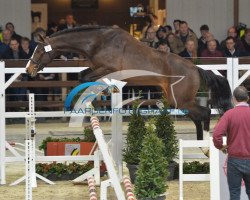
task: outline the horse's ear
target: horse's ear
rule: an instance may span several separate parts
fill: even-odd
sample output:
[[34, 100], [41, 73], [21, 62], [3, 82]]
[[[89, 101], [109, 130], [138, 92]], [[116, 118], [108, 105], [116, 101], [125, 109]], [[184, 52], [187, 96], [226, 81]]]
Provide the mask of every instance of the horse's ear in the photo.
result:
[[37, 37], [37, 42], [42, 44], [46, 44], [46, 43], [45, 39], [47, 39], [40, 34], [39, 32], [36, 37]]

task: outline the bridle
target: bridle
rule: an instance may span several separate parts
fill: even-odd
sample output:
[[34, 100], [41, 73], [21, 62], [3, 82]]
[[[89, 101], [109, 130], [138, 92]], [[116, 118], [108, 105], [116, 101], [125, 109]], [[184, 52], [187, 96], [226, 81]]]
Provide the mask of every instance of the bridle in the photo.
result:
[[[36, 64], [36, 67], [33, 68], [37, 71], [42, 71], [45, 66], [45, 64], [42, 64], [41, 61], [37, 61], [32, 58], [29, 58], [29, 60], [35, 64]], [[40, 59], [44, 54], [48, 54], [49, 58], [52, 60], [53, 60], [52, 55], [51, 57], [50, 51], [45, 51], [41, 54]]]
[[36, 67], [33, 68], [37, 71], [44, 70], [42, 69], [46, 66], [40, 62], [36, 61], [32, 58], [28, 59], [33, 62], [35, 65], [36, 63]]

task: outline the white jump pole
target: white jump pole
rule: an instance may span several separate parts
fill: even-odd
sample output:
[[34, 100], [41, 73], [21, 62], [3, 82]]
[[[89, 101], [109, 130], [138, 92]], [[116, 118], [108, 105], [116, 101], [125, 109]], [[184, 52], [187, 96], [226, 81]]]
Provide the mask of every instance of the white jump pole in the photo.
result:
[[118, 171], [119, 179], [122, 180], [123, 174], [122, 175], [123, 169], [122, 160], [123, 156], [122, 155], [123, 143], [122, 136], [123, 138], [122, 131], [122, 116], [120, 112], [119, 114], [119, 109], [123, 108], [122, 107], [122, 100], [123, 102], [122, 95], [122, 90], [123, 88], [126, 84], [126, 82], [115, 80], [112, 79], [111, 81], [119, 90], [119, 92], [117, 93], [112, 93], [111, 100], [111, 107], [113, 112], [112, 119], [111, 127], [112, 127], [112, 151], [112, 156], [114, 160]]
[[5, 145], [6, 135], [5, 131], [6, 129], [5, 110], [5, 86], [4, 88], [5, 82], [5, 63], [2, 61], [0, 61], [0, 101], [0, 183], [1, 185], [6, 184], [5, 165], [5, 160], [6, 152]]

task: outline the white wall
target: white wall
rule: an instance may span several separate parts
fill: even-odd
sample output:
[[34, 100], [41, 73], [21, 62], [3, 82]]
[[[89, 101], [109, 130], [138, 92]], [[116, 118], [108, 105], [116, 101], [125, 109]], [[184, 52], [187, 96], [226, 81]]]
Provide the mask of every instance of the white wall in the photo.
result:
[[250, 16], [249, 12], [250, 6], [250, 0], [240, 0], [239, 5], [240, 3], [239, 8], [239, 22], [241, 22], [247, 25], [248, 29], [250, 26]]
[[0, 26], [1, 24], [4, 29], [5, 24], [8, 22], [12, 22], [15, 26], [15, 28], [16, 32], [22, 36], [26, 36], [30, 38], [31, 32], [31, 0], [0, 0]]
[[[219, 40], [219, 41], [223, 40], [226, 36], [227, 30], [229, 27], [233, 25], [233, 0], [166, 0], [167, 10], [167, 24], [172, 25], [173, 19], [179, 19], [187, 21], [189, 24], [190, 28], [192, 28], [199, 38], [200, 37], [200, 33], [199, 29], [201, 25], [206, 24], [210, 27], [210, 31], [214, 34], [215, 38]], [[249, 2], [249, 0], [245, 0]], [[248, 6], [246, 9], [250, 7]], [[247, 11], [246, 14], [247, 16]]]

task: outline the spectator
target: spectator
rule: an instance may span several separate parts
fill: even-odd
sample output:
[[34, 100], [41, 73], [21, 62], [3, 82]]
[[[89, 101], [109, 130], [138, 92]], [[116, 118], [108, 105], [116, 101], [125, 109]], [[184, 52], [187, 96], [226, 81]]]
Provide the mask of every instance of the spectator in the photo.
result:
[[168, 25], [164, 26], [164, 27], [166, 31], [167, 36], [168, 34], [172, 33], [172, 27], [169, 25]]
[[201, 57], [224, 57], [222, 52], [221, 51], [217, 49], [217, 43], [215, 39], [208, 41], [207, 44], [207, 48], [204, 49], [201, 53]]
[[182, 44], [182, 52], [185, 48], [186, 41], [191, 40], [193, 40], [195, 45], [196, 50], [198, 47], [198, 43], [196, 35], [191, 31], [190, 30], [187, 23], [188, 22], [182, 21], [180, 24], [179, 36], [175, 37], [178, 39], [179, 39]]
[[250, 56], [250, 29], [246, 29], [244, 36], [241, 40], [244, 47], [244, 49], [247, 55]]
[[[241, 51], [244, 51], [244, 48], [242, 42], [237, 36], [237, 29], [235, 27], [231, 27], [228, 29], [227, 36], [228, 37], [233, 37], [235, 41], [236, 47], [238, 49]], [[226, 39], [221, 42], [221, 47], [224, 52], [226, 49]]]
[[66, 24], [66, 20], [63, 18], [61, 18], [58, 22], [58, 26], [62, 26]]
[[217, 49], [220, 50], [221, 50], [220, 44], [218, 40], [216, 40], [214, 36], [211, 32], [207, 32], [205, 35], [205, 37], [206, 43], [210, 41], [211, 40], [215, 40], [217, 45]]
[[48, 36], [52, 35], [52, 34], [57, 32], [58, 28], [57, 24], [53, 22], [48, 25], [48, 29], [46, 35]]
[[[24, 59], [24, 57], [22, 57], [21, 48], [17, 39], [13, 38], [12, 38], [10, 42], [10, 49], [9, 49], [4, 53], [3, 58], [6, 59]], [[27, 89], [28, 88], [11, 88], [7, 90], [7, 94], [11, 94], [11, 96], [9, 98], [10, 101], [23, 101], [26, 99]], [[19, 77], [14, 81], [18, 82], [21, 81], [25, 81], [27, 80], [27, 76], [25, 75], [19, 75]], [[7, 81], [8, 79], [11, 76], [6, 76]]]
[[22, 59], [28, 59], [32, 56], [33, 52], [34, 49], [31, 49], [30, 45], [30, 41], [27, 37], [23, 37], [21, 40], [21, 49]]
[[22, 59], [21, 48], [19, 42], [18, 43], [17, 39], [13, 38], [11, 38], [9, 46], [11, 47], [6, 51], [4, 53], [2, 57], [4, 58], [2, 59]]
[[173, 24], [175, 31], [175, 35], [179, 35], [180, 26], [181, 20], [177, 19], [175, 19], [173, 23]]
[[[249, 143], [250, 139], [250, 125], [249, 121], [250, 117], [250, 110], [249, 106], [247, 102], [249, 100], [248, 93], [247, 89], [241, 86], [235, 89], [233, 93], [233, 101], [235, 105], [235, 108], [229, 110], [222, 116], [217, 124], [214, 129], [213, 136], [213, 141], [216, 148], [223, 151], [223, 152], [227, 151], [228, 155], [227, 166], [227, 179], [229, 190], [231, 200], [238, 200], [240, 199], [242, 179], [244, 180], [247, 194], [250, 200], [250, 183], [249, 185], [250, 177], [250, 147]], [[223, 136], [227, 136], [227, 145], [223, 145]]]
[[[58, 30], [72, 29], [73, 28], [76, 26], [76, 23], [74, 19], [73, 15], [69, 14], [66, 17], [66, 23], [58, 26]], [[64, 53], [59, 57], [64, 60], [71, 59], [79, 59], [79, 55], [75, 53], [67, 52], [68, 53]], [[78, 74], [76, 73], [72, 73], [68, 74], [68, 80], [78, 80]]]
[[231, 36], [229, 36], [228, 38], [227, 36], [226, 43], [226, 48], [224, 52], [224, 56], [227, 57], [240, 57], [245, 55], [241, 50], [236, 47], [236, 45], [235, 38]]
[[145, 23], [142, 29], [141, 39], [145, 39], [146, 37], [146, 33], [148, 29], [151, 25], [151, 20], [149, 16], [146, 16], [144, 19], [144, 23]]
[[182, 46], [182, 42], [176, 38], [175, 34], [171, 33], [169, 35], [168, 33], [167, 40], [168, 44], [170, 48], [170, 52], [177, 54], [178, 54], [183, 50]]
[[146, 45], [153, 48], [157, 48], [157, 44], [158, 40], [156, 36], [156, 31], [153, 26], [150, 26], [147, 30], [146, 34], [146, 38], [142, 39], [141, 41], [145, 43], [146, 43]]
[[185, 49], [179, 54], [181, 57], [189, 58], [193, 58], [197, 57], [197, 52], [195, 46], [195, 44], [193, 40], [187, 40], [185, 45]]
[[161, 26], [160, 26], [156, 33], [156, 35], [159, 41], [159, 43], [163, 42], [167, 42], [167, 33], [165, 28]]
[[205, 48], [206, 50], [207, 44], [206, 35], [209, 31], [209, 29], [208, 25], [202, 25], [200, 28], [201, 37], [198, 39], [198, 55], [201, 55], [201, 53]]
[[58, 30], [71, 29], [75, 27], [76, 25], [76, 23], [74, 19], [73, 15], [69, 14], [66, 16], [66, 23], [61, 25], [59, 25]]
[[143, 40], [147, 39], [147, 33], [149, 28], [153, 28], [155, 32], [158, 30], [157, 22], [155, 21], [157, 21], [157, 17], [155, 15], [149, 14], [149, 15], [145, 17], [145, 25], [142, 30], [142, 35], [141, 40]]
[[9, 30], [11, 33], [11, 38], [14, 38], [20, 43], [22, 36], [18, 35], [15, 31], [15, 28], [13, 23], [9, 22], [7, 24], [6, 22], [5, 28]]
[[170, 52], [170, 48], [168, 46], [167, 42], [161, 41], [163, 42], [160, 42], [157, 49], [160, 51], [168, 53]]
[[2, 32], [3, 38], [2, 42], [0, 42], [0, 59], [2, 58], [4, 53], [10, 49], [10, 46], [9, 46], [11, 38], [11, 32], [7, 29], [6, 29]]

